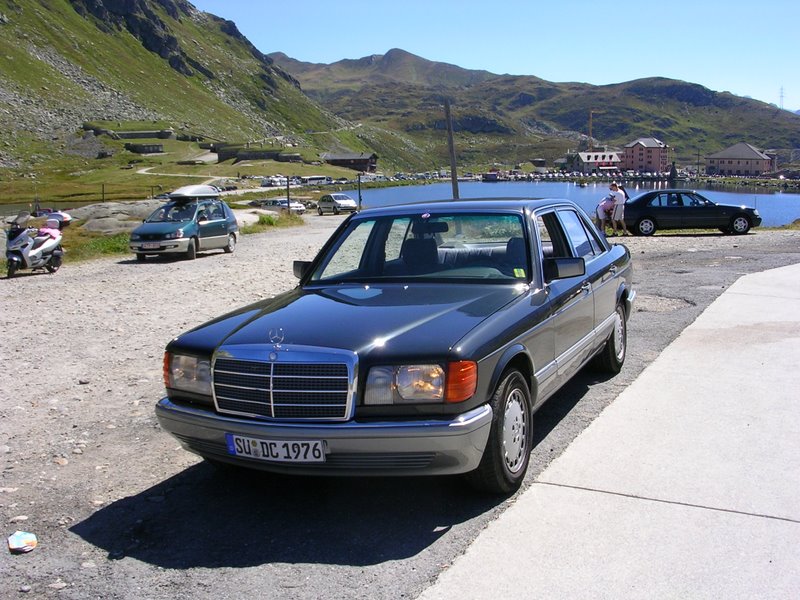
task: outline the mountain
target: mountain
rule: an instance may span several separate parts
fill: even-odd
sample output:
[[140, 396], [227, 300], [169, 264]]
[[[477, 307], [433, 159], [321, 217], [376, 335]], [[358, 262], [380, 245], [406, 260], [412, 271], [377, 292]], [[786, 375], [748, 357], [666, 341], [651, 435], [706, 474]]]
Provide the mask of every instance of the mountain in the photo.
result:
[[370, 146], [354, 136], [321, 135], [309, 140], [306, 132], [336, 132], [351, 125], [320, 107], [303, 93], [296, 80], [253, 46], [231, 22], [203, 12], [184, 0], [0, 0], [0, 126], [5, 133], [0, 153], [0, 166], [22, 167], [54, 155], [70, 145], [70, 137], [87, 121], [134, 121], [169, 126], [184, 133], [209, 139], [244, 143], [279, 136], [317, 150], [368, 150]]
[[621, 146], [640, 137], [657, 137], [673, 147], [679, 160], [694, 163], [698, 152], [706, 155], [743, 140], [765, 149], [788, 149], [800, 146], [800, 120], [796, 115], [760, 101], [738, 97], [726, 92], [715, 92], [697, 84], [657, 77], [604, 86], [575, 83], [552, 83], [533, 76], [498, 75], [483, 71], [472, 71], [444, 63], [433, 62], [396, 48], [384, 54], [326, 64], [303, 63], [278, 52], [268, 56], [297, 79], [306, 93], [339, 117], [391, 129], [433, 143], [445, 126], [441, 100], [446, 96], [451, 99], [454, 128], [460, 135], [460, 154], [478, 158], [484, 148], [483, 158], [517, 162], [537, 156], [555, 158], [566, 149], [587, 143], [589, 113], [593, 112], [592, 136], [597, 143]]
[[[697, 153], [707, 154], [744, 140], [761, 148], [800, 148], [800, 116], [760, 102], [712, 91], [695, 84], [660, 78], [646, 79], [609, 86], [549, 82], [536, 77], [501, 75], [427, 60], [400, 49], [330, 64], [302, 63], [283, 54], [265, 55], [241, 34], [234, 23], [196, 9], [188, 0], [0, 0], [0, 127], [4, 133], [0, 154], [2, 177], [32, 179], [46, 167], [63, 181], [104, 181], [111, 170], [131, 164], [121, 142], [110, 148], [80, 129], [87, 121], [109, 128], [173, 129], [184, 137], [284, 148], [288, 146], [311, 162], [322, 152], [376, 152], [382, 169], [427, 170], [448, 164], [443, 98], [450, 97], [459, 162], [474, 169], [496, 162], [512, 164], [540, 157], [555, 159], [587, 143], [588, 116], [592, 110], [594, 142], [621, 145], [639, 137], [656, 136], [675, 148], [679, 158], [694, 163]], [[196, 156], [197, 145], [188, 150], [172, 147], [173, 161]], [[101, 174], [101, 163], [89, 160], [114, 154]]]

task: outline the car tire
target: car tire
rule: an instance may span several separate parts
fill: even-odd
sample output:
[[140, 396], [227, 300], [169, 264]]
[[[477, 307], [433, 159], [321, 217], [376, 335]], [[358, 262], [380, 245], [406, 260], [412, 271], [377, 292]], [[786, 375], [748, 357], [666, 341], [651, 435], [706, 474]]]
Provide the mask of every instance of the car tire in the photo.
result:
[[191, 238], [188, 245], [186, 255], [187, 260], [195, 260], [197, 253], [197, 242], [196, 238]]
[[636, 233], [643, 236], [649, 236], [655, 233], [656, 229], [656, 224], [653, 218], [647, 217], [643, 217], [637, 221], [635, 229]]
[[597, 370], [613, 375], [619, 373], [625, 361], [627, 346], [627, 323], [625, 310], [622, 304], [618, 304], [615, 311], [614, 326], [613, 330], [600, 353], [594, 359], [593, 364]]
[[335, 205], [333, 209], [333, 214], [335, 215], [339, 215], [340, 211], [339, 210]]
[[229, 254], [234, 252], [236, 245], [236, 236], [231, 232], [228, 237], [228, 242], [224, 248], [224, 252]]
[[136, 260], [139, 262], [145, 262], [146, 260], [146, 255], [142, 253], [137, 253], [136, 256]]
[[509, 494], [518, 490], [525, 476], [529, 464], [532, 438], [532, 403], [529, 388], [525, 378], [517, 369], [511, 369], [504, 374], [491, 399], [493, 414], [489, 438], [478, 468], [466, 475], [468, 482], [473, 488], [495, 494]]
[[319, 216], [323, 216], [324, 213], [323, 212], [322, 208], [318, 206], [318, 214]]
[[730, 233], [738, 235], [742, 235], [747, 234], [751, 227], [750, 219], [744, 215], [737, 215], [732, 218], [729, 229]]

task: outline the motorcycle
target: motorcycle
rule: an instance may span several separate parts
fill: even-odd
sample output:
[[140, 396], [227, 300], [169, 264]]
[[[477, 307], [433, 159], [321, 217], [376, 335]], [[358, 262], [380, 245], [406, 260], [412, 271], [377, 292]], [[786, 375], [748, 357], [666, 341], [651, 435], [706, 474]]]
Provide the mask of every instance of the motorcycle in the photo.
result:
[[50, 273], [55, 273], [62, 264], [64, 251], [61, 245], [62, 235], [61, 230], [66, 220], [58, 218], [48, 218], [44, 228], [28, 227], [27, 223], [31, 216], [29, 212], [23, 210], [14, 220], [7, 222], [10, 226], [6, 233], [6, 247], [7, 277], [12, 278], [20, 269], [46, 270]]

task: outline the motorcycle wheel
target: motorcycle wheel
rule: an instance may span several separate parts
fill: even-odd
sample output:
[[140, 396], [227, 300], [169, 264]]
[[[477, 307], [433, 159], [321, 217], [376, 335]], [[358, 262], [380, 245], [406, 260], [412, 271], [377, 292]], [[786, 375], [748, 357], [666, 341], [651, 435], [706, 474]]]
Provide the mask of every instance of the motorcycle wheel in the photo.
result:
[[60, 267], [62, 263], [62, 259], [61, 256], [53, 256], [50, 261], [45, 267], [48, 272], [52, 274], [56, 272]]
[[7, 266], [7, 277], [8, 279], [12, 278], [15, 274], [17, 270], [17, 265], [15, 261], [8, 261]]

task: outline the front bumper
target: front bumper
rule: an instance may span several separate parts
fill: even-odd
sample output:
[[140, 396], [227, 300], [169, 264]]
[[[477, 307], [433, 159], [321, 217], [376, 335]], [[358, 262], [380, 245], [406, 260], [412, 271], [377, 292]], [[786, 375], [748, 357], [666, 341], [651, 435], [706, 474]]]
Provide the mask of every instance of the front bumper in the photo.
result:
[[[492, 409], [485, 405], [454, 417], [439, 420], [326, 423], [269, 422], [223, 416], [209, 411], [175, 403], [164, 397], [156, 406], [156, 415], [162, 428], [178, 439], [184, 449], [204, 457], [245, 467], [283, 473], [318, 475], [437, 475], [465, 473], [477, 469], [488, 439], [492, 418]], [[279, 463], [240, 457], [228, 453], [225, 433], [267, 440], [324, 441], [327, 449], [325, 463]]]
[[[129, 248], [131, 252], [139, 254], [156, 254], [179, 253], [187, 253], [191, 238], [186, 238], [163, 240], [155, 242], [139, 241], [129, 242]], [[157, 247], [147, 247], [146, 244], [151, 244]]]

